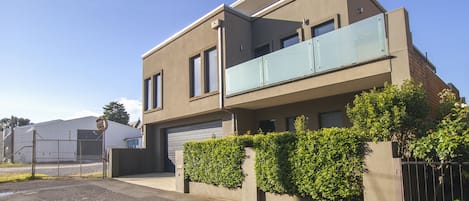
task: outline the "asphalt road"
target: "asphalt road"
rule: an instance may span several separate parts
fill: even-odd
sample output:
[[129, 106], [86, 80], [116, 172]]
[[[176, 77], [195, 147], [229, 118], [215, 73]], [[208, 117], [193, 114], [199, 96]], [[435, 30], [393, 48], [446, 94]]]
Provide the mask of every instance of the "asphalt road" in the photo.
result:
[[[79, 176], [81, 171], [82, 174], [87, 174], [91, 173], [102, 172], [102, 163], [88, 163], [83, 165], [77, 164], [38, 164], [36, 167], [36, 173], [40, 174], [44, 174], [50, 176]], [[0, 169], [0, 174], [5, 173], [31, 173], [31, 166], [26, 166], [24, 167], [1, 168]]]
[[175, 200], [182, 201], [220, 201], [216, 199], [166, 191], [144, 187], [126, 183], [111, 179], [63, 179], [61, 180], [42, 180], [12, 183], [8, 183], [0, 184], [0, 200], [17, 201], [77, 201], [82, 201], [86, 200], [93, 201], [130, 201], [135, 200], [150, 201], [171, 201]]

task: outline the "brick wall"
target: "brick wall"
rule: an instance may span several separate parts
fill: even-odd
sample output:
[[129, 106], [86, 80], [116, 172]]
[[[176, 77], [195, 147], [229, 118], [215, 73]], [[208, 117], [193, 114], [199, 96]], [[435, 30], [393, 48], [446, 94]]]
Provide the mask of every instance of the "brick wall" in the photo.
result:
[[434, 117], [437, 115], [438, 110], [439, 100], [438, 93], [442, 91], [445, 88], [450, 88], [447, 84], [436, 75], [435, 67], [427, 60], [423, 54], [419, 52], [415, 47], [410, 52], [409, 61], [410, 59], [410, 73], [413, 80], [417, 83], [422, 83], [427, 95], [430, 107], [431, 107], [430, 115]]

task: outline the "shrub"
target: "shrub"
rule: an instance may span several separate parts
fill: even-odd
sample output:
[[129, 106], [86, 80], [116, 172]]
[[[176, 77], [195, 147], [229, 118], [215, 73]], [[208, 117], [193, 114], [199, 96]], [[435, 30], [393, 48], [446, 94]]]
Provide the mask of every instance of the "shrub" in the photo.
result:
[[362, 191], [362, 183], [363, 161], [365, 153], [365, 147], [361, 137], [352, 133], [350, 129], [344, 128], [329, 128], [318, 131], [308, 131], [298, 135], [295, 150], [291, 157], [292, 169], [292, 174], [298, 194], [302, 196], [320, 200], [335, 200], [354, 197], [360, 195]]
[[469, 108], [466, 104], [456, 100], [456, 96], [449, 91], [445, 90], [441, 94], [440, 109], [440, 114], [444, 116], [438, 123], [436, 129], [428, 131], [428, 136], [416, 140], [409, 146], [415, 157], [429, 161], [438, 160], [443, 164], [450, 161], [459, 160], [461, 161], [469, 159]]
[[244, 178], [242, 171], [242, 164], [245, 157], [245, 153], [244, 148], [248, 145], [252, 144], [252, 137], [248, 136], [241, 137], [235, 136], [217, 139], [212, 139], [201, 142], [189, 142], [184, 145], [185, 178], [190, 181], [199, 182], [230, 188], [240, 188]]
[[256, 173], [257, 185], [262, 191], [282, 194], [286, 193], [291, 194], [296, 191], [291, 177], [292, 167], [290, 163], [291, 155], [294, 151], [296, 138], [296, 135], [292, 133], [272, 133], [267, 135], [258, 135], [254, 137], [254, 145], [256, 149], [256, 161], [255, 165]]

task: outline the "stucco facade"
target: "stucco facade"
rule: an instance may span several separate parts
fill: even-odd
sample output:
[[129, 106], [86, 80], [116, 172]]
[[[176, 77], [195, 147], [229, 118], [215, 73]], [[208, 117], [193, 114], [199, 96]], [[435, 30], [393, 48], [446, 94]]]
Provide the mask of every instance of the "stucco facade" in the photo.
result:
[[[171, 133], [178, 128], [185, 128], [188, 135], [196, 136], [195, 130], [187, 129], [192, 125], [201, 126], [209, 122], [219, 122], [219, 128], [212, 128], [214, 134], [229, 135], [268, 129], [283, 131], [291, 129], [291, 119], [299, 115], [307, 115], [309, 129], [317, 129], [331, 125], [349, 126], [344, 107], [352, 101], [354, 96], [364, 90], [383, 87], [386, 82], [390, 84], [400, 84], [410, 79], [423, 84], [428, 93], [431, 105], [436, 106], [437, 92], [449, 86], [436, 75], [435, 67], [423, 57], [413, 45], [406, 9], [400, 9], [388, 12], [375, 0], [245, 0], [235, 2], [231, 6], [221, 5], [184, 29], [147, 52], [142, 57], [143, 61], [142, 88], [144, 104], [143, 119], [147, 156], [151, 158], [151, 171], [173, 171], [174, 167], [168, 166], [172, 159], [168, 157], [168, 147], [174, 146], [182, 139], [172, 139]], [[383, 45], [377, 56], [338, 65], [321, 71], [319, 62], [329, 63], [343, 58], [327, 57], [318, 53], [319, 45], [325, 53], [329, 47], [320, 42], [340, 37], [347, 42], [347, 33], [360, 26], [366, 26], [371, 23], [377, 24], [376, 41]], [[311, 73], [274, 81], [268, 80], [275, 74], [288, 74], [295, 66], [286, 65], [280, 71], [277, 64], [290, 60], [294, 63], [300, 59], [303, 51], [291, 52], [301, 46], [313, 52], [309, 56], [313, 59]], [[355, 43], [364, 47], [356, 48], [357, 59], [364, 52], [370, 52], [369, 47], [366, 36], [350, 36], [350, 40], [358, 41], [363, 40], [365, 44]], [[236, 91], [239, 86], [260, 78], [262, 83]], [[314, 36], [324, 25], [334, 29], [320, 36]], [[210, 66], [216, 63], [217, 74], [209, 74]], [[216, 90], [207, 90], [216, 80]], [[208, 53], [216, 51], [216, 62]], [[249, 65], [259, 61], [259, 70], [255, 64], [251, 69]], [[290, 38], [295, 45], [288, 48]], [[200, 86], [201, 92], [194, 95]], [[341, 43], [334, 45], [340, 49]], [[263, 51], [270, 54], [259, 54]]]

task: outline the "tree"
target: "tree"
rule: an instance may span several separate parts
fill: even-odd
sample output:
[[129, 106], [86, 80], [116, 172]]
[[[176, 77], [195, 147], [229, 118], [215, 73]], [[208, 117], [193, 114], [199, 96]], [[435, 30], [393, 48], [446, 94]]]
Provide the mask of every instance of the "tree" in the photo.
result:
[[10, 117], [12, 118], [4, 118], [0, 120], [0, 128], [2, 128], [1, 131], [4, 128], [9, 128], [13, 127], [14, 128], [20, 126], [30, 125], [33, 124], [29, 119], [20, 117], [12, 116]]
[[442, 165], [448, 162], [455, 161], [464, 161], [469, 159], [469, 107], [461, 101], [457, 100], [456, 95], [449, 90], [445, 90], [440, 93], [440, 114], [442, 117], [437, 123], [436, 128], [428, 131], [428, 135], [422, 138], [416, 140], [409, 146], [415, 157], [425, 160], [429, 162], [436, 160], [440, 161]]
[[129, 121], [129, 115], [125, 109], [124, 105], [120, 103], [113, 101], [111, 101], [111, 102], [103, 107], [104, 111], [104, 117], [109, 120], [123, 124], [127, 125]]

